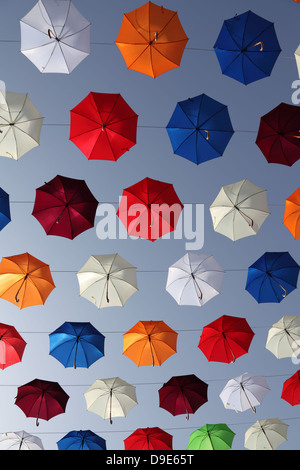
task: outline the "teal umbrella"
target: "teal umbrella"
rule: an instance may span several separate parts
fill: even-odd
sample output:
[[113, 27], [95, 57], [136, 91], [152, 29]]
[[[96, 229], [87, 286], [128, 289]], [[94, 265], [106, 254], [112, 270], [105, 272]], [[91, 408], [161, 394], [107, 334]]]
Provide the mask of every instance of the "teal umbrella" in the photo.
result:
[[232, 442], [235, 435], [231, 429], [229, 429], [227, 425], [222, 423], [217, 424], [207, 424], [193, 432], [190, 437], [187, 449], [190, 450], [227, 450], [231, 448]]

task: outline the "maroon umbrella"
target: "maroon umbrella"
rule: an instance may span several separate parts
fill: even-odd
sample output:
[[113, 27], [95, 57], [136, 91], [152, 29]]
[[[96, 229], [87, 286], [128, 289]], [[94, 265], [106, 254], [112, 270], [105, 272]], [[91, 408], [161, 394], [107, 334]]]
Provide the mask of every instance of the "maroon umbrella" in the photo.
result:
[[66, 405], [68, 401], [69, 397], [57, 382], [53, 382], [39, 379], [35, 379], [30, 382], [17, 388], [18, 389], [17, 396], [15, 400], [15, 404], [20, 407], [27, 417], [36, 417], [36, 425], [39, 425], [38, 419], [43, 419], [47, 421], [57, 415], [65, 412]]
[[300, 110], [299, 106], [282, 103], [265, 115], [261, 117], [259, 129], [257, 136], [256, 143], [269, 163], [274, 163], [291, 166], [300, 158]]
[[151, 427], [153, 428], [146, 427], [148, 428], [140, 428], [135, 431], [129, 436], [124, 440], [125, 450], [172, 450], [172, 444], [173, 436], [157, 427]]
[[163, 386], [159, 391], [159, 406], [167, 410], [174, 416], [181, 414], [186, 414], [186, 420], [189, 420], [189, 413], [195, 413], [199, 407], [208, 401], [207, 394], [208, 385], [193, 374], [190, 375], [178, 376], [173, 377], [166, 383]]
[[40, 223], [43, 227], [47, 235], [54, 235], [63, 237], [73, 239], [81, 233], [93, 227], [96, 211], [98, 206], [98, 202], [92, 194], [84, 180], [80, 180], [57, 175], [53, 180], [36, 189], [36, 198], [32, 214]]

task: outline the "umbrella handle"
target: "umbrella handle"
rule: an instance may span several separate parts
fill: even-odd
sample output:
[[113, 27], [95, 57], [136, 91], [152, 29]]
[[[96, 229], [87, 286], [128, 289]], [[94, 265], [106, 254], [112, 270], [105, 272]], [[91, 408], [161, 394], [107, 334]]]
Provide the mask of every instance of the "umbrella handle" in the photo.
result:
[[106, 288], [106, 299], [107, 303], [109, 303], [108, 288], [109, 274], [107, 275]]
[[199, 300], [202, 300], [203, 296], [203, 294], [198, 283], [197, 283], [196, 279], [194, 275], [194, 273], [191, 274], [191, 275], [194, 282], [194, 283], [198, 289], [199, 290], [199, 294], [198, 296]]
[[250, 223], [248, 223], [251, 228], [253, 227], [254, 223], [253, 219], [248, 216], [242, 211], [240, 209], [238, 206], [234, 206], [243, 216], [250, 220]]
[[55, 40], [55, 35], [53, 33], [49, 28], [48, 30], [48, 35], [50, 39], [54, 38]]
[[259, 45], [260, 45], [260, 52], [263, 51], [264, 47], [264, 45], [262, 41], [258, 42], [252, 46], [250, 47], [255, 47]]
[[284, 293], [283, 292], [282, 297], [284, 297], [284, 299], [287, 295], [287, 290], [271, 275], [273, 274], [268, 273], [271, 278], [283, 289]]
[[251, 409], [253, 413], [256, 413], [256, 408], [252, 405], [248, 396], [242, 384], [241, 383], [241, 387], [246, 397]]
[[208, 133], [207, 134], [206, 140], [209, 140], [210, 136], [210, 132], [208, 130], [204, 129], [204, 132]]
[[21, 289], [24, 283], [28, 276], [28, 273], [27, 273], [24, 278], [15, 296], [15, 300], [17, 304], [19, 301], [18, 296]]

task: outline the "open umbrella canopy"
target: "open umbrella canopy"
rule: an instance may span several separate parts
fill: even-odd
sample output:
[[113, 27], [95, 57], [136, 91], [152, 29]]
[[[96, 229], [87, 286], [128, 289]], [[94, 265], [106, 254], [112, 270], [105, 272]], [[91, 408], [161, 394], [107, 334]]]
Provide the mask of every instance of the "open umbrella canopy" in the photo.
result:
[[18, 432], [10, 432], [4, 433], [0, 435], [0, 450], [11, 450], [15, 451], [30, 450], [30, 451], [37, 450], [44, 450], [42, 440], [38, 437], [30, 434], [24, 431], [20, 431]]
[[41, 129], [43, 122], [43, 117], [34, 105], [27, 94], [21, 93], [17, 93], [6, 91], [0, 91], [0, 155], [9, 158], [16, 160], [20, 159], [23, 155], [39, 145]]
[[193, 432], [190, 436], [188, 445], [187, 450], [227, 450], [231, 448], [233, 439], [235, 434], [227, 425], [222, 423], [216, 424], [207, 424], [203, 426], [199, 429]]
[[0, 190], [0, 232], [11, 220], [10, 207], [9, 200], [9, 196], [1, 187]]
[[291, 406], [300, 405], [300, 370], [298, 370], [298, 371], [285, 381], [283, 385], [281, 396], [281, 398], [288, 402]]
[[49, 295], [55, 287], [50, 270], [49, 265], [27, 253], [7, 257], [3, 257], [0, 264], [0, 298], [4, 299], [16, 305], [21, 309], [27, 307], [44, 304]]
[[300, 157], [300, 111], [298, 106], [286, 103], [282, 103], [261, 117], [256, 143], [269, 163], [272, 163], [284, 165], [291, 167]]
[[209, 361], [213, 361], [229, 363], [234, 362], [239, 357], [247, 353], [254, 335], [254, 333], [248, 324], [245, 318], [223, 315], [203, 328], [198, 347], [202, 351]]
[[174, 189], [172, 184], [163, 182], [149, 178], [145, 178], [132, 186], [124, 189], [117, 214], [127, 230], [129, 235], [147, 239], [153, 241], [175, 230], [179, 218], [183, 209], [183, 205], [179, 199]]
[[89, 430], [81, 430], [79, 431], [71, 431], [58, 441], [57, 444], [59, 450], [106, 450], [106, 441], [95, 433]]
[[14, 364], [21, 362], [26, 345], [25, 341], [15, 328], [15, 327], [6, 324], [0, 323], [0, 369], [4, 369]]
[[267, 199], [266, 191], [245, 178], [244, 180], [231, 184], [222, 187], [216, 198], [210, 207], [210, 211], [213, 223], [214, 230], [229, 238], [234, 241], [249, 236], [256, 235], [266, 219], [270, 215]]
[[120, 94], [91, 92], [76, 106], [70, 112], [71, 117], [70, 128], [70, 139], [85, 155], [89, 160], [109, 160], [116, 161], [127, 151], [136, 144], [136, 137], [138, 116], [125, 101]]
[[273, 302], [279, 303], [290, 293], [296, 289], [299, 272], [299, 266], [288, 252], [266, 252], [248, 268], [248, 272], [246, 285], [246, 289], [255, 299], [259, 303], [268, 303]]
[[80, 62], [90, 54], [90, 22], [86, 20], [73, 4], [70, 0], [39, 0], [37, 4], [20, 20], [21, 36], [21, 52], [38, 68], [41, 73], [62, 73], [67, 74], [71, 73]]
[[275, 63], [281, 51], [278, 41], [273, 23], [261, 17], [249, 10], [246, 12], [224, 21], [224, 22], [214, 47], [223, 75], [224, 74], [246, 85], [271, 75]]
[[96, 211], [98, 206], [98, 202], [89, 189], [85, 181], [58, 175], [55, 178], [36, 189], [36, 196], [32, 214], [40, 223], [44, 229], [47, 235], [61, 236], [66, 238], [73, 239], [83, 232], [93, 227]]
[[162, 321], [140, 321], [123, 335], [123, 354], [128, 357], [139, 366], [156, 365], [160, 366], [164, 362], [171, 356], [176, 353], [178, 333], [172, 329]]
[[284, 215], [283, 219], [283, 223], [291, 233], [295, 239], [300, 239], [300, 187], [295, 191], [286, 199]]
[[50, 345], [50, 355], [54, 357], [66, 367], [82, 367], [87, 368], [100, 358], [104, 356], [104, 342], [105, 338], [90, 322], [65, 322], [58, 328], [49, 335]]
[[39, 426], [39, 418], [47, 421], [56, 416], [65, 412], [66, 407], [69, 397], [59, 384], [56, 382], [39, 379], [35, 379], [30, 382], [18, 387], [15, 403], [24, 413], [28, 417], [36, 417], [36, 425]]
[[200, 95], [177, 103], [176, 107], [166, 128], [171, 142], [174, 153], [183, 157], [197, 164], [222, 156], [234, 132], [228, 112], [227, 106], [215, 100], [204, 94]]
[[180, 66], [181, 59], [188, 39], [184, 31], [178, 16], [177, 12], [165, 8], [148, 1], [146, 4], [134, 10], [124, 14], [121, 26], [115, 42], [121, 53], [128, 69], [137, 71], [150, 76], [154, 78], [172, 69]]
[[266, 344], [266, 348], [275, 355], [278, 359], [289, 357], [295, 358], [299, 355], [300, 351], [300, 315], [284, 315], [278, 322], [274, 323], [270, 329], [269, 328]]
[[125, 450], [171, 450], [174, 448], [172, 446], [173, 436], [158, 427], [149, 427], [145, 428], [139, 428], [124, 440], [124, 444]]
[[159, 389], [159, 406], [169, 412], [174, 416], [182, 414], [186, 414], [186, 420], [189, 420], [189, 414], [194, 413], [198, 410], [198, 408], [208, 401], [207, 394], [208, 384], [203, 381], [193, 374], [190, 375], [174, 376]]
[[274, 450], [280, 445], [287, 440], [287, 434], [288, 426], [283, 422], [277, 418], [271, 418], [269, 419], [264, 419], [256, 421], [245, 433], [245, 438], [244, 445], [246, 449], [253, 450]]
[[80, 290], [80, 295], [96, 305], [99, 309], [107, 307], [123, 306], [127, 301], [138, 289], [136, 275], [136, 268], [118, 254], [118, 253], [106, 255], [92, 255], [81, 269], [77, 272], [77, 276]]

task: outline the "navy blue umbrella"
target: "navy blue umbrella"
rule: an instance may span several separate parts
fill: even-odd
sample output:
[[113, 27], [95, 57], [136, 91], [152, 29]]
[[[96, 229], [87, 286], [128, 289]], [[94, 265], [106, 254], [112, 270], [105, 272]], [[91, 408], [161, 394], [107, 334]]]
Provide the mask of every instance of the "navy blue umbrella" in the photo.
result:
[[281, 51], [278, 41], [273, 23], [268, 21], [249, 10], [242, 14], [229, 19], [224, 22], [214, 47], [219, 62], [221, 67], [222, 73], [246, 85], [250, 83], [269, 76]]
[[67, 434], [61, 439], [57, 443], [58, 449], [61, 450], [106, 450], [106, 441], [101, 437], [89, 430], [83, 430], [85, 431], [79, 430], [81, 431], [72, 431]]
[[299, 271], [299, 266], [288, 252], [267, 252], [262, 256], [253, 264], [249, 268], [246, 286], [246, 290], [256, 299], [258, 303], [275, 302], [279, 303], [291, 292], [297, 287], [297, 283]]
[[222, 156], [229, 141], [234, 133], [228, 111], [227, 106], [215, 100], [204, 94], [178, 102], [167, 126], [167, 131], [175, 154], [179, 155], [197, 164]]
[[9, 201], [9, 196], [1, 187], [0, 189], [0, 230], [2, 230], [11, 220], [10, 210]]
[[95, 328], [88, 322], [66, 322], [49, 335], [50, 343], [50, 354], [63, 364], [66, 367], [82, 367], [87, 368], [97, 360], [104, 356], [104, 343], [105, 337]]

